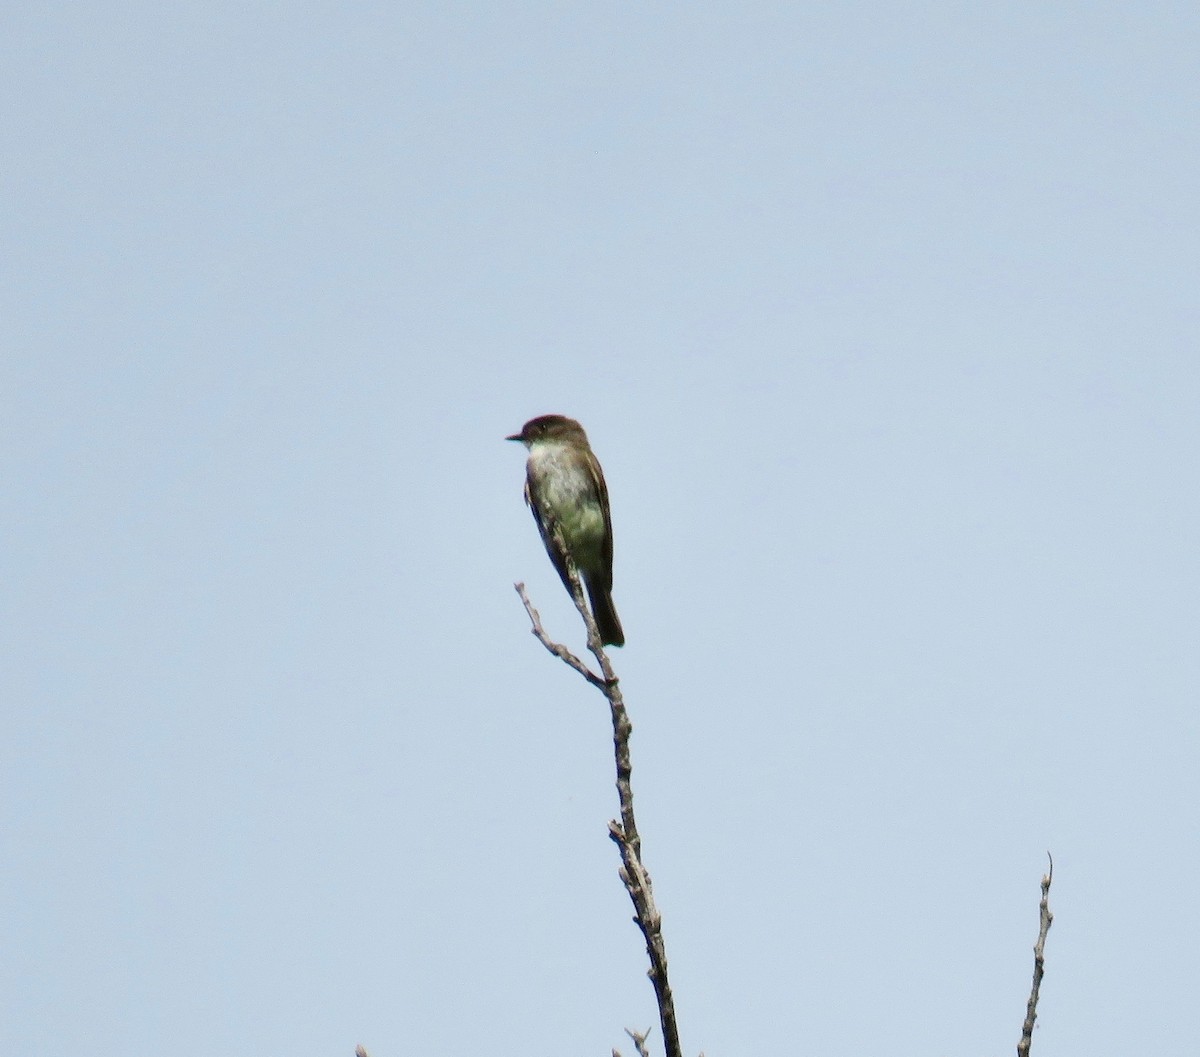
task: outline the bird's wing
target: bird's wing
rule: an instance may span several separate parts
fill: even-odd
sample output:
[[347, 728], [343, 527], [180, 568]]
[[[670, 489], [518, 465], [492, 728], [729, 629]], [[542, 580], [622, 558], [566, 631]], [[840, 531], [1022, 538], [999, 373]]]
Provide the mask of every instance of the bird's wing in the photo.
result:
[[604, 520], [604, 530], [602, 572], [595, 577], [605, 591], [612, 591], [613, 537], [611, 514], [606, 482], [600, 465], [594, 454], [589, 450], [587, 454], [589, 467], [598, 498], [601, 504]]
[[543, 512], [534, 501], [529, 479], [527, 477], [525, 488], [525, 500], [531, 511], [546, 550], [567, 591], [571, 594], [572, 590], [565, 551], [558, 537], [553, 519], [549, 515], [543, 516]]

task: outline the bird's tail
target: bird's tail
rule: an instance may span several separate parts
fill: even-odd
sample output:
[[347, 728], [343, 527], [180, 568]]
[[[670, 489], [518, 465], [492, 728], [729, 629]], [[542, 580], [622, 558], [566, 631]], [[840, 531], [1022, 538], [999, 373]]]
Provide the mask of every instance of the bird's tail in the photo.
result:
[[604, 645], [623, 646], [625, 641], [623, 630], [615, 609], [610, 590], [588, 578], [586, 584], [592, 613]]

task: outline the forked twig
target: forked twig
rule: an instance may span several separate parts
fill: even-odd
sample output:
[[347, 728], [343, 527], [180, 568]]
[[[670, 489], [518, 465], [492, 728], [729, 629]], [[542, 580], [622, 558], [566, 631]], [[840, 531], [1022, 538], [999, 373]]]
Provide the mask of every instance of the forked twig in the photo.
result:
[[584, 662], [563, 645], [553, 641], [545, 631], [538, 612], [533, 606], [527, 595], [524, 582], [518, 582], [514, 586], [531, 621], [531, 630], [546, 649], [580, 674], [591, 684], [601, 690], [605, 688], [604, 680], [593, 673]]
[[646, 1040], [653, 1028], [647, 1028], [645, 1032], [636, 1032], [630, 1029], [625, 1029], [627, 1034], [634, 1043], [640, 1057], [650, 1057], [649, 1049], [646, 1044]]
[[[599, 676], [566, 647], [550, 639], [527, 595], [523, 582], [514, 585], [530, 619], [533, 633], [547, 650], [569, 666], [604, 694], [610, 705], [620, 818], [609, 821], [608, 829], [621, 854], [622, 867], [619, 872], [635, 910], [635, 921], [643, 935], [650, 963], [649, 976], [655, 991], [667, 1057], [683, 1057], [667, 970], [667, 962], [661, 919], [654, 901], [651, 879], [642, 861], [640, 837], [634, 812], [631, 776], [630, 737], [632, 730], [617, 678], [605, 650], [595, 621], [586, 603], [576, 570], [569, 566], [572, 598], [587, 630], [587, 643], [600, 668]], [[642, 1057], [648, 1057], [645, 1041], [647, 1034], [628, 1032]]]

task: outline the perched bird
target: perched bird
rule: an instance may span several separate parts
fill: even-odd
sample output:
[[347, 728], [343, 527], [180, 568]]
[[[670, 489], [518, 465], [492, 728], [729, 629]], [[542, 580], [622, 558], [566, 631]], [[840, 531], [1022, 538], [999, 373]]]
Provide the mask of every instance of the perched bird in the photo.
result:
[[546, 415], [528, 421], [519, 433], [505, 439], [522, 442], [528, 449], [525, 497], [533, 512], [544, 545], [567, 590], [571, 592], [568, 562], [575, 567], [588, 594], [591, 610], [604, 645], [622, 646], [626, 640], [611, 597], [613, 549], [612, 528], [607, 488], [599, 462], [592, 451], [583, 427], [576, 421], [560, 415]]

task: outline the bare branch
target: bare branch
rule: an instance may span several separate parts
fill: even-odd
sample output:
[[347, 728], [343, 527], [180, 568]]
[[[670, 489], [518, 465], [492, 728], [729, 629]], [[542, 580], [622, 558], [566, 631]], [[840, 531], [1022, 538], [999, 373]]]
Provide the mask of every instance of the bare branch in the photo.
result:
[[1041, 880], [1041, 898], [1039, 906], [1040, 920], [1039, 936], [1034, 949], [1034, 967], [1032, 984], [1020, 1041], [1017, 1046], [1018, 1057], [1028, 1057], [1031, 1048], [1032, 1036], [1035, 1025], [1040, 988], [1044, 973], [1044, 948], [1046, 939], [1053, 920], [1053, 915], [1049, 909], [1048, 896], [1052, 881], [1053, 871], [1053, 861], [1048, 852], [1049, 866], [1048, 872]]
[[[609, 835], [618, 846], [622, 863], [619, 875], [633, 903], [636, 923], [643, 935], [650, 964], [648, 975], [653, 985], [658, 1006], [666, 1057], [683, 1057], [668, 974], [661, 918], [654, 901], [651, 879], [642, 861], [640, 837], [634, 812], [630, 744], [632, 728], [615, 673], [604, 647], [595, 621], [586, 603], [577, 571], [568, 563], [572, 598], [587, 630], [587, 643], [600, 668], [601, 676], [597, 676], [574, 654], [548, 637], [520, 582], [515, 586], [533, 626], [532, 631], [546, 649], [570, 666], [604, 694], [610, 705], [620, 820], [609, 821]], [[634, 1041], [641, 1057], [648, 1057], [644, 1035], [627, 1032]]]

